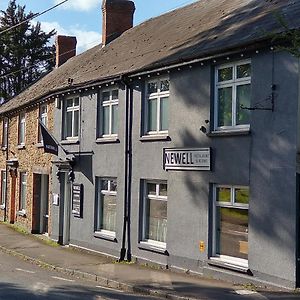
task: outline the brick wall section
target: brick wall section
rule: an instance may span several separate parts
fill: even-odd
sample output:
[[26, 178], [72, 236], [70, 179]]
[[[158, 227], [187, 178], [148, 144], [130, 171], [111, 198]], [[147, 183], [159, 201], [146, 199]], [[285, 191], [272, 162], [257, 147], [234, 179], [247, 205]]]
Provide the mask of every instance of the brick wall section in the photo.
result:
[[[43, 148], [38, 146], [38, 126], [39, 106], [35, 106], [30, 108], [25, 109], [26, 115], [26, 123], [25, 148], [21, 149], [18, 146], [18, 112], [9, 118], [8, 158], [9, 160], [14, 159], [18, 159], [19, 164], [16, 187], [16, 210], [18, 213], [20, 195], [19, 191], [20, 183], [20, 178], [19, 173], [23, 171], [27, 173], [26, 211], [26, 217], [17, 214], [16, 219], [16, 223], [31, 232], [32, 228], [33, 194], [34, 189], [33, 184], [33, 173], [42, 173], [47, 172], [49, 175], [49, 205], [51, 205], [51, 188], [52, 184], [51, 179], [51, 170], [52, 166], [51, 162], [52, 158], [52, 154], [45, 154]], [[51, 133], [53, 129], [53, 121], [54, 101], [52, 101], [47, 104], [48, 110], [48, 127]], [[11, 183], [11, 178], [8, 172], [7, 193], [7, 200], [8, 204], [7, 211], [7, 217], [10, 213]], [[5, 169], [5, 151], [0, 154], [0, 169]], [[49, 234], [51, 231], [51, 224], [49, 224]], [[49, 214], [52, 212], [49, 206]], [[3, 218], [3, 211], [1, 211], [1, 215]], [[49, 221], [51, 220], [51, 216], [49, 216]], [[1, 130], [1, 136], [2, 134], [2, 128]]]

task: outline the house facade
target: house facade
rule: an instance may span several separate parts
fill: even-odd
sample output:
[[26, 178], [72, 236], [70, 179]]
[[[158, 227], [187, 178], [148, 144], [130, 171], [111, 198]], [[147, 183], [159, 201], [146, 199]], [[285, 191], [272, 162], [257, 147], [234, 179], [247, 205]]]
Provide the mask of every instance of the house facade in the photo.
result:
[[[281, 11], [288, 20], [297, 20], [289, 27], [298, 29], [299, 3], [287, 0], [276, 3], [257, 1], [224, 1], [221, 15], [219, 1], [199, 1], [131, 28], [134, 9], [133, 1], [103, 1], [103, 43], [69, 60], [13, 100], [26, 99], [26, 103], [37, 102], [41, 99], [53, 99], [53, 135], [62, 146], [57, 157], [52, 156], [51, 189], [50, 193], [51, 227], [50, 237], [60, 243], [107, 254], [117, 258], [158, 264], [172, 269], [185, 270], [219, 278], [229, 278], [242, 282], [266, 282], [287, 287], [299, 287], [299, 171], [298, 167], [299, 137], [299, 60], [287, 52], [278, 50], [261, 30], [279, 32], [283, 30], [274, 17], [274, 11]], [[120, 16], [120, 10], [128, 22], [117, 27], [111, 27]]]

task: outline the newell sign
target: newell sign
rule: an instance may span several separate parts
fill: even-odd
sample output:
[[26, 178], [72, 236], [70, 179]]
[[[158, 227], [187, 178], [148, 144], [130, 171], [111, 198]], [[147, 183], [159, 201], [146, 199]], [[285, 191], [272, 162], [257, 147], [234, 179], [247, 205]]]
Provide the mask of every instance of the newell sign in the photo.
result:
[[82, 217], [83, 201], [83, 185], [81, 184], [73, 184], [72, 191], [72, 214], [76, 217]]
[[165, 170], [207, 170], [211, 170], [211, 148], [165, 148], [163, 151], [163, 166]]

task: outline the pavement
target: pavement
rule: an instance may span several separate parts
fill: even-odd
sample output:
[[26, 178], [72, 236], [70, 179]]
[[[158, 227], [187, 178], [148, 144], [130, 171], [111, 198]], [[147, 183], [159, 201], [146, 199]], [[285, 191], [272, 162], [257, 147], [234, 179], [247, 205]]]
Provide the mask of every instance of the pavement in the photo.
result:
[[7, 253], [38, 265], [42, 267], [78, 277], [84, 279], [96, 281], [98, 285], [123, 290], [127, 292], [131, 292], [170, 299], [186, 300], [199, 299], [221, 300], [232, 299], [300, 299], [300, 296], [290, 291], [260, 289], [259, 291], [252, 291], [243, 286], [239, 286], [228, 282], [180, 273], [168, 270], [161, 270], [133, 263], [118, 263], [111, 258], [97, 254], [71, 248], [55, 245], [44, 238], [39, 238], [34, 235], [21, 233], [13, 229], [8, 224], [0, 223], [0, 251]]

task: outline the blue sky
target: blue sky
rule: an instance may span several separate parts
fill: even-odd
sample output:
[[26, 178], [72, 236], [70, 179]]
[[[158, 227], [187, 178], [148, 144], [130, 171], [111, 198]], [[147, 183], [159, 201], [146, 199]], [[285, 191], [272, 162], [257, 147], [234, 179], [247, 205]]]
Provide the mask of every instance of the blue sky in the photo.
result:
[[[55, 28], [58, 34], [69, 35], [76, 35], [78, 42], [77, 52], [81, 52], [101, 42], [102, 23], [101, 6], [102, 0], [69, 0], [68, 2], [36, 19], [41, 22], [44, 31], [49, 31]], [[169, 11], [197, 1], [198, 0], [135, 0], [136, 10], [134, 20], [134, 24], [136, 25], [152, 17], [154, 17]], [[62, 0], [17, 0], [16, 2], [21, 5], [26, 5], [26, 11], [39, 12], [43, 11], [51, 7], [55, 4], [62, 2]], [[10, 0], [0, 0], [0, 10], [5, 10]]]

